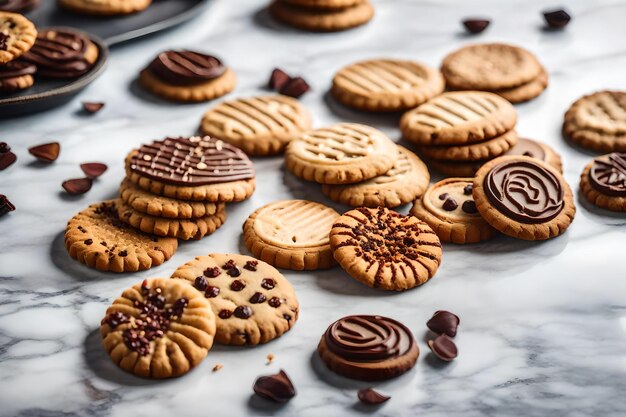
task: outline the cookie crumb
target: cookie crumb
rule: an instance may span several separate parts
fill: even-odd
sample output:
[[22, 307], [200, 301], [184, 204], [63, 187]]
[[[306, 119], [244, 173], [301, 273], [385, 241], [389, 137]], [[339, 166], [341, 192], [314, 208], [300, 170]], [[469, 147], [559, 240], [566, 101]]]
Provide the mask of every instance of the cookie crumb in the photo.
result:
[[268, 365], [272, 363], [275, 357], [274, 354], [270, 353], [266, 356], [267, 361], [266, 365]]
[[213, 367], [212, 372], [216, 372], [222, 369], [223, 367], [223, 365], [218, 363], [219, 364], [217, 364]]

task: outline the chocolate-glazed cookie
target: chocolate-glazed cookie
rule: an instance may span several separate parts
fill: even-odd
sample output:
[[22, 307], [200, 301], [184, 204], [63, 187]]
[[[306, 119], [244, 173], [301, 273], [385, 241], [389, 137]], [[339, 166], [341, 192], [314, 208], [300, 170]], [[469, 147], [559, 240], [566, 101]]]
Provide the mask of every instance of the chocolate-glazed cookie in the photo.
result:
[[419, 354], [419, 350], [412, 334], [408, 328], [395, 320], [383, 316], [365, 315], [355, 315], [342, 318], [330, 325], [320, 340], [317, 350], [321, 358], [332, 371], [349, 378], [370, 381], [384, 380], [398, 376], [412, 368], [415, 364]]
[[581, 174], [580, 187], [581, 191], [590, 202], [599, 207], [614, 211], [622, 212], [626, 211], [626, 153], [614, 153], [604, 155], [596, 158], [587, 165]]
[[14, 12], [18, 12], [23, 13], [31, 10], [38, 6], [41, 0], [0, 0], [0, 11]]
[[83, 33], [67, 29], [54, 29], [42, 30], [38, 35], [34, 46], [25, 54], [23, 59], [37, 66], [37, 75], [53, 78], [76, 78], [88, 72], [97, 60], [99, 53], [97, 46]]
[[545, 144], [537, 141], [525, 138], [518, 138], [517, 144], [502, 155], [517, 156], [515, 155], [528, 156], [537, 159], [552, 166], [562, 173], [562, 166], [561, 157], [552, 148]]
[[26, 89], [33, 85], [34, 82], [33, 75], [36, 71], [36, 67], [30, 63], [20, 60], [16, 60], [0, 66], [0, 93], [8, 93]]

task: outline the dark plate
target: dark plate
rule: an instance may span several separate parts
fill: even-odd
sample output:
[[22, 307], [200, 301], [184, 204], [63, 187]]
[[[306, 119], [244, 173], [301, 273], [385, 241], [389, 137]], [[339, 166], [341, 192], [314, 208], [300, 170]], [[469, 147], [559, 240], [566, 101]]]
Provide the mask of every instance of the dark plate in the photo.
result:
[[84, 33], [98, 46], [99, 52], [99, 56], [97, 61], [89, 72], [78, 78], [66, 80], [58, 80], [39, 77], [35, 76], [35, 84], [29, 89], [6, 96], [0, 96], [0, 118], [6, 118], [35, 113], [46, 110], [65, 104], [94, 80], [103, 72], [108, 54], [108, 48], [106, 43], [98, 37]]
[[106, 41], [109, 46], [143, 36], [175, 26], [199, 14], [199, 9], [205, 6], [210, 0], [156, 0], [144, 11], [127, 16], [103, 17], [95, 17], [77, 14], [58, 7], [56, 0], [43, 0], [40, 6], [26, 15], [39, 27], [64, 26], [73, 27], [98, 36]]

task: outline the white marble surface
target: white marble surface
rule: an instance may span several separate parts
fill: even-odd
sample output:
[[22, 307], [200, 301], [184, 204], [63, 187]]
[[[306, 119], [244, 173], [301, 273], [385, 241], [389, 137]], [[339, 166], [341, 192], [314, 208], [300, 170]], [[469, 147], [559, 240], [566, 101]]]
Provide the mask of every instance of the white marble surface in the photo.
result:
[[[114, 367], [101, 347], [97, 328], [107, 305], [125, 288], [149, 276], [165, 276], [194, 256], [216, 251], [244, 252], [240, 234], [242, 222], [255, 208], [277, 199], [302, 197], [327, 202], [317, 186], [304, 183], [283, 172], [281, 158], [255, 160], [259, 189], [249, 201], [228, 206], [228, 223], [207, 240], [183, 244], [170, 262], [145, 273], [113, 275], [91, 271], [67, 257], [62, 238], [66, 220], [88, 204], [114, 196], [123, 174], [122, 158], [129, 149], [152, 139], [193, 133], [208, 104], [176, 106], [153, 100], [137, 90], [133, 78], [157, 51], [175, 46], [205, 49], [223, 57], [239, 74], [239, 87], [230, 97], [258, 94], [274, 65], [305, 77], [314, 89], [301, 100], [312, 111], [317, 126], [343, 120], [364, 122], [379, 127], [398, 140], [397, 117], [356, 114], [324, 98], [333, 72], [359, 58], [387, 56], [414, 58], [436, 66], [446, 53], [467, 42], [500, 40], [519, 43], [536, 52], [551, 73], [551, 88], [538, 99], [520, 107], [519, 133], [547, 142], [563, 155], [567, 180], [577, 190], [579, 173], [591, 156], [569, 146], [560, 136], [562, 113], [581, 94], [604, 88], [626, 89], [626, 3], [622, 1], [566, 1], [575, 21], [563, 33], [542, 32], [540, 10], [555, 5], [548, 1], [442, 1], [376, 0], [377, 16], [369, 26], [342, 34], [305, 34], [274, 25], [261, 10], [263, 0], [218, 0], [201, 16], [182, 28], [113, 49], [107, 72], [70, 105], [47, 113], [0, 123], [0, 139], [9, 142], [20, 158], [14, 166], [0, 173], [0, 194], [7, 194], [19, 210], [0, 219], [0, 416], [341, 416], [367, 414], [393, 416], [626, 416], [626, 277], [624, 271], [626, 217], [596, 210], [578, 198], [576, 220], [565, 235], [544, 243], [531, 243], [500, 237], [486, 244], [465, 247], [445, 245], [443, 266], [431, 283], [403, 294], [389, 294], [363, 287], [338, 269], [320, 273], [287, 273], [301, 300], [301, 318], [293, 330], [275, 342], [254, 348], [215, 347], [199, 368], [181, 379], [157, 383], [134, 378]], [[318, 339], [331, 321], [349, 313], [379, 313], [401, 320], [415, 332], [422, 352], [416, 367], [402, 378], [375, 385], [393, 398], [381, 408], [368, 411], [357, 404], [355, 389], [366, 385], [334, 376], [322, 367], [314, 354]], [[426, 320], [437, 309], [449, 309], [460, 315], [459, 359], [445, 366], [433, 358], [424, 342]], [[300, 395], [283, 407], [252, 397], [251, 385], [256, 377], [284, 368], [292, 378]], [[90, 160], [108, 163], [111, 169], [83, 197], [71, 198], [61, 193], [61, 181], [82, 175], [77, 164]], [[26, 148], [53, 139], [63, 143], [60, 158], [51, 167], [33, 163]], [[460, 35], [459, 19], [479, 13], [494, 18], [492, 28], [474, 39]], [[104, 100], [108, 106], [93, 118], [79, 115], [80, 100]], [[277, 358], [267, 366], [264, 357], [271, 351]], [[221, 372], [210, 372], [216, 363], [225, 365]]]

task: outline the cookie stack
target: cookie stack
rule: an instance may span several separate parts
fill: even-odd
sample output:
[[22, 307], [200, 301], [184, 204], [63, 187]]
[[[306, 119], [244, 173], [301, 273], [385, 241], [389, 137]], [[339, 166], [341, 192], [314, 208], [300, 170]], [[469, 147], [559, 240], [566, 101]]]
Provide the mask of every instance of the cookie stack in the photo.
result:
[[127, 176], [121, 185], [118, 207], [119, 218], [124, 222], [141, 231], [159, 236], [173, 237], [185, 240], [201, 238], [212, 233], [223, 224], [226, 218], [225, 202], [241, 201], [251, 196], [255, 187], [253, 165], [246, 155], [239, 149], [220, 140], [207, 137], [192, 137], [190, 138], [169, 138], [146, 145], [130, 152], [126, 159], [126, 168]]
[[32, 48], [35, 42], [37, 35], [37, 31], [33, 23], [20, 14], [5, 12], [0, 12], [0, 94], [10, 93], [31, 87], [34, 83], [33, 75], [36, 71], [36, 67], [23, 60], [19, 59], [22, 55]]
[[369, 0], [274, 0], [269, 7], [269, 12], [275, 19], [292, 26], [305, 30], [317, 32], [328, 32], [345, 30], [362, 25], [370, 21], [374, 15], [374, 9]]
[[494, 93], [475, 91], [461, 91], [457, 92], [448, 92], [434, 98], [403, 115], [400, 126], [404, 138], [417, 145], [419, 153], [426, 158], [433, 167], [446, 175], [472, 177], [479, 167], [488, 161], [505, 153], [517, 144], [518, 138], [514, 129], [517, 119], [517, 113], [511, 103]]

